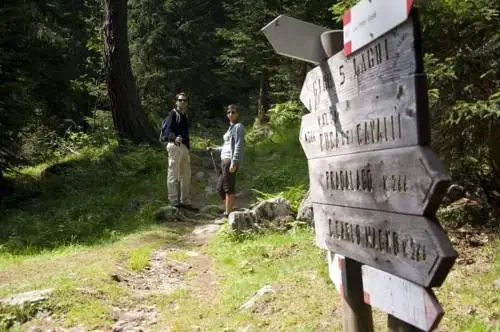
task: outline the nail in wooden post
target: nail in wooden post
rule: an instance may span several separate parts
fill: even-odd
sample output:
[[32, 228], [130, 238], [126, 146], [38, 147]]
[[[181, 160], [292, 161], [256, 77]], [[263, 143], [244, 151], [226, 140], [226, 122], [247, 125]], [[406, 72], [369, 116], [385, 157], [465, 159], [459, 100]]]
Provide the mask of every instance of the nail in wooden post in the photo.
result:
[[402, 321], [395, 317], [389, 314], [388, 317], [388, 331], [391, 332], [422, 332], [424, 331], [411, 325], [403, 321]]
[[371, 306], [364, 303], [361, 263], [346, 257], [342, 269], [342, 284], [344, 292], [344, 297], [342, 298], [343, 318], [343, 332], [373, 332], [373, 322]]

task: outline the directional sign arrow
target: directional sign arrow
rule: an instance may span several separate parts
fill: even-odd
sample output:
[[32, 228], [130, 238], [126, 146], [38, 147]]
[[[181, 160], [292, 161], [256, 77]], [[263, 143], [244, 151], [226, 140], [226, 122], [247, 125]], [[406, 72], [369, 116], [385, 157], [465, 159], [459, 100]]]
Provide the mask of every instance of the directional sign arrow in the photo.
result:
[[[343, 206], [419, 215], [430, 215], [436, 211], [450, 181], [442, 163], [434, 153], [427, 147], [414, 146], [410, 147], [353, 154], [309, 160], [311, 199], [314, 203], [333, 204]], [[349, 137], [349, 143], [344, 144], [350, 144], [355, 140]], [[395, 135], [399, 135], [396, 130]]]
[[376, 89], [382, 86], [397, 82], [415, 74], [422, 74], [423, 70], [422, 56], [419, 47], [419, 32], [414, 19], [410, 17], [406, 22], [381, 38], [372, 42], [361, 49], [353, 56], [346, 58], [342, 52], [337, 53], [325, 62], [311, 70], [305, 78], [300, 95], [300, 99], [306, 108], [313, 113], [326, 110], [338, 101], [343, 102], [354, 98], [372, 89]]
[[457, 255], [444, 231], [436, 221], [423, 217], [369, 210], [328, 205], [313, 203], [315, 222], [316, 243], [320, 247], [405, 279], [409, 280], [425, 287], [437, 287], [441, 285], [454, 263]]
[[346, 154], [351, 153], [418, 145], [428, 145], [430, 138], [428, 110], [425, 97], [424, 78], [420, 76], [414, 76], [369, 91], [348, 101], [337, 103], [336, 107], [325, 100], [317, 112], [305, 115], [302, 119], [300, 134], [300, 141], [308, 159]]
[[322, 62], [321, 64], [308, 72], [304, 81], [300, 95], [300, 99], [306, 108], [311, 112], [316, 112], [320, 110], [328, 110], [329, 107], [334, 107], [338, 100], [333, 81], [333, 75], [330, 67], [327, 62]]
[[343, 17], [344, 37], [344, 54], [347, 56], [365, 45], [381, 36], [406, 20], [412, 7], [412, 0], [361, 0], [354, 6], [345, 12]]
[[[262, 31], [278, 54], [315, 64], [319, 63], [327, 58], [321, 39], [321, 35], [326, 32], [334, 32], [330, 39], [342, 39], [342, 30], [338, 30], [337, 33], [327, 28], [319, 26], [284, 15], [280, 15], [264, 27]], [[342, 43], [333, 42], [334, 45]]]
[[364, 264], [362, 267], [362, 274], [364, 297], [366, 303], [418, 328], [425, 331], [431, 331], [437, 326], [444, 313], [442, 308], [432, 291], [424, 288], [409, 281], [371, 267]]

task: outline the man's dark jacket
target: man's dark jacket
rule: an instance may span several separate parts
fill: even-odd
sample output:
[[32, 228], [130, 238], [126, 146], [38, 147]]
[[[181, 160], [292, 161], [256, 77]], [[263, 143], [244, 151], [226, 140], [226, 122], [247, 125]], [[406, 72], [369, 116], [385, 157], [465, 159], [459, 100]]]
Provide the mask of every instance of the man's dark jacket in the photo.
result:
[[172, 109], [168, 115], [162, 122], [162, 126], [160, 136], [160, 142], [175, 142], [175, 138], [178, 136], [182, 136], [182, 143], [190, 150], [189, 132], [189, 128], [187, 116], [183, 113]]

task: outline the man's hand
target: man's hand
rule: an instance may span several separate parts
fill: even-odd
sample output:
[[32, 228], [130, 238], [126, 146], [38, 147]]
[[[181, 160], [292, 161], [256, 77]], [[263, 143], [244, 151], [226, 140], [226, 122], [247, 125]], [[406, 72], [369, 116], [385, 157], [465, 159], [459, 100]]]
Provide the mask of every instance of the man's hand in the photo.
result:
[[175, 143], [182, 143], [182, 137], [181, 136], [177, 136], [175, 140]]
[[235, 173], [237, 171], [238, 167], [237, 165], [231, 164], [230, 169], [229, 168], [230, 173]]

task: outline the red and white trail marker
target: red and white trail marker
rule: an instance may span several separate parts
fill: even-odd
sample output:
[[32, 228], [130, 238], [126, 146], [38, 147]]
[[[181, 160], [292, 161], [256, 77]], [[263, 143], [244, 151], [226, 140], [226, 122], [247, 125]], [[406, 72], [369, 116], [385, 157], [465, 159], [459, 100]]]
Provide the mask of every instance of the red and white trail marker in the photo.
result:
[[381, 36], [406, 20], [412, 7], [413, 0], [361, 0], [354, 6], [346, 11], [343, 17], [344, 55], [348, 56], [352, 53]]
[[329, 269], [329, 275], [336, 288], [338, 293], [342, 296], [344, 295], [344, 290], [342, 284], [342, 265], [344, 261], [344, 256], [339, 255], [329, 251], [327, 253], [327, 257]]
[[365, 301], [366, 303], [387, 313], [424, 331], [430, 331], [436, 327], [444, 313], [442, 308], [432, 291], [406, 280], [363, 264], [362, 269], [363, 288]]

